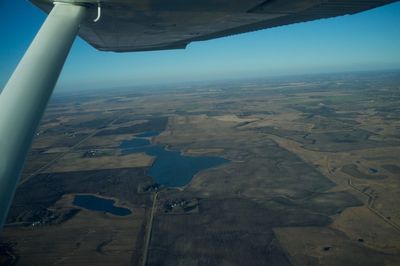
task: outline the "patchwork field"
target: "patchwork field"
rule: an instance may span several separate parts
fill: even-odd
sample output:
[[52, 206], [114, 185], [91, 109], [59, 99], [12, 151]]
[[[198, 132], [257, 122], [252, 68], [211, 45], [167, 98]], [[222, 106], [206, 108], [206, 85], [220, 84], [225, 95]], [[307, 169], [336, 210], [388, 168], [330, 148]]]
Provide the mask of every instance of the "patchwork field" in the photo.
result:
[[[205, 84], [174, 88], [126, 89], [54, 96], [38, 131], [10, 212], [6, 227], [0, 235], [0, 263], [6, 265], [320, 265], [400, 265], [400, 257], [400, 83], [400, 72], [354, 73]], [[128, 141], [132, 145], [161, 145], [170, 151], [177, 151], [186, 156], [208, 156], [224, 158], [229, 162], [201, 170], [183, 187], [168, 188], [158, 183], [149, 173], [158, 157], [131, 147], [129, 153], [123, 152]], [[132, 213], [124, 217], [74, 206], [73, 201], [75, 194], [88, 194], [113, 200], [117, 205], [130, 209]], [[176, 164], [170, 162], [165, 171], [178, 168]]]

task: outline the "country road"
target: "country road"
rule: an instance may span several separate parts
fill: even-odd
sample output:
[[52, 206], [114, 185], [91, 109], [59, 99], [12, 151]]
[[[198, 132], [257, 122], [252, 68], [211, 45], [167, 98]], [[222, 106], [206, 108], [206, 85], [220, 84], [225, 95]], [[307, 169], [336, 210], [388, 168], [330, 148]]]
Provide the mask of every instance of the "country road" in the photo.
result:
[[154, 196], [152, 208], [149, 222], [148, 229], [146, 235], [145, 243], [144, 248], [143, 257], [142, 266], [146, 266], [148, 257], [149, 248], [151, 237], [153, 222], [154, 214], [156, 209], [157, 201], [157, 197], [159, 192], [156, 192]]

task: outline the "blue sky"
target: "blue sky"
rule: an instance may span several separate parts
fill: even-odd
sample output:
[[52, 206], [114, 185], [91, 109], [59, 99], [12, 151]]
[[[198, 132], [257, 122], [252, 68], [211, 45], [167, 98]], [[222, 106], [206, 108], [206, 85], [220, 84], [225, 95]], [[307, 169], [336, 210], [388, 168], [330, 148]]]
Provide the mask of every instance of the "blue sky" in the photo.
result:
[[[165, 83], [236, 78], [262, 77], [311, 73], [395, 69], [400, 69], [400, 2], [351, 16], [347, 16], [286, 26], [202, 42], [191, 43], [186, 50], [127, 53], [121, 54], [97, 51], [79, 38], [75, 41], [57, 86], [57, 90], [71, 90], [93, 88], [103, 88], [109, 86], [129, 86], [147, 84], [161, 84]], [[15, 0], [0, 0], [0, 37], [0, 87], [3, 87], [45, 18], [43, 13], [27, 1]]]

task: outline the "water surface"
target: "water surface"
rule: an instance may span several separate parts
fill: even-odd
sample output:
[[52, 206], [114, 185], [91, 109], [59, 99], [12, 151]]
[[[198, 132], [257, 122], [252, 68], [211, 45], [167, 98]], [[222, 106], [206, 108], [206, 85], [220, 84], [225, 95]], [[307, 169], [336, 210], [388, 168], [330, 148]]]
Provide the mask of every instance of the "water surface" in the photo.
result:
[[119, 216], [125, 216], [131, 214], [131, 211], [128, 209], [114, 206], [115, 201], [114, 200], [106, 199], [94, 196], [95, 195], [75, 195], [75, 197], [73, 203], [75, 205], [89, 210], [106, 212]]
[[374, 174], [379, 172], [378, 169], [373, 168], [369, 168], [369, 171]]
[[183, 186], [189, 183], [195, 174], [204, 169], [215, 167], [230, 161], [220, 157], [210, 156], [190, 156], [182, 155], [180, 151], [174, 151], [168, 150], [162, 145], [152, 145], [149, 140], [145, 139], [136, 138], [129, 141], [125, 141], [121, 143], [120, 147], [122, 154], [126, 154], [138, 152], [144, 152], [149, 155], [157, 158], [151, 167], [148, 173], [151, 176], [155, 179], [156, 183], [169, 187], [178, 187]]
[[157, 131], [149, 131], [142, 133], [136, 136], [139, 137], [150, 137], [159, 135], [159, 132]]

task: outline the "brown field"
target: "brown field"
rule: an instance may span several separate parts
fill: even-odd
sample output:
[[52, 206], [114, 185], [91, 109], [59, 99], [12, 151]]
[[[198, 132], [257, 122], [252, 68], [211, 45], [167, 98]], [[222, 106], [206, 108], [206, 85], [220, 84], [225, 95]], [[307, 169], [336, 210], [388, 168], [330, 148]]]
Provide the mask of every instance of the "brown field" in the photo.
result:
[[23, 265], [80, 265], [84, 264], [93, 265], [130, 265], [132, 258], [138, 263], [141, 259], [141, 245], [143, 245], [144, 229], [144, 225], [146, 212], [144, 208], [132, 208], [132, 215], [125, 217], [118, 217], [103, 213], [93, 212], [85, 210], [81, 211], [71, 219], [62, 224], [54, 226], [41, 226], [21, 228], [8, 228], [2, 236], [2, 240], [12, 242], [16, 239], [24, 239], [24, 241], [18, 241], [15, 247], [18, 253], [22, 255], [18, 257], [18, 264]]
[[[86, 171], [92, 170], [113, 169], [133, 167], [147, 167], [151, 166], [153, 162], [153, 158], [145, 154], [141, 153], [130, 154], [128, 155], [104, 156], [88, 158], [83, 158], [82, 153], [69, 153], [63, 157], [62, 161], [57, 161], [44, 171], [41, 173], [63, 172]], [[96, 151], [99, 153], [102, 151]]]
[[[399, 72], [389, 73], [345, 74], [227, 83], [144, 91], [104, 92], [83, 97], [55, 98], [48, 109], [30, 155], [10, 213], [7, 226], [0, 236], [0, 261], [20, 265], [214, 265], [400, 265], [400, 259], [400, 114]], [[172, 189], [159, 187], [148, 172], [156, 158], [139, 152], [122, 155], [120, 143], [152, 130], [161, 134], [144, 138], [191, 156], [215, 156], [227, 159], [229, 163], [200, 171], [183, 187]], [[116, 200], [116, 204], [131, 209], [133, 213], [125, 218], [102, 212], [81, 210], [74, 215], [65, 215], [77, 208], [71, 203], [74, 194], [91, 194]], [[38, 221], [44, 222], [39, 226], [31, 226]]]

